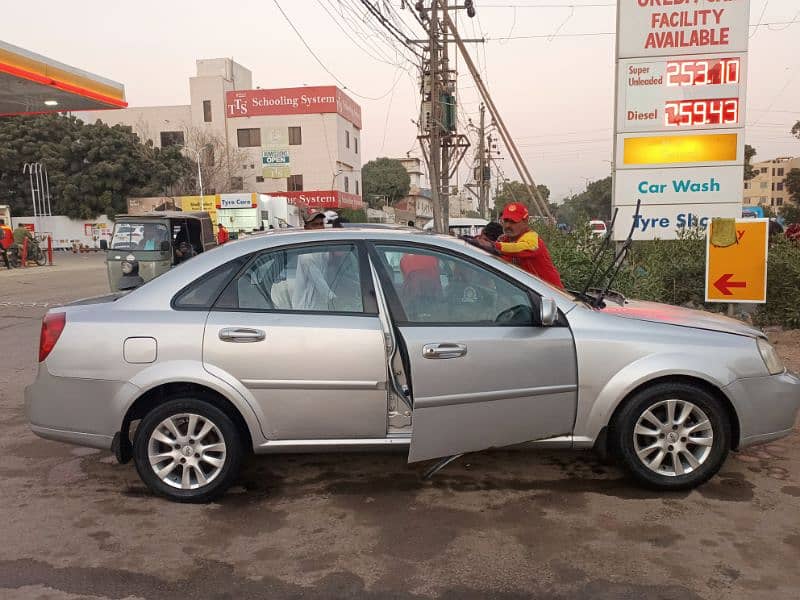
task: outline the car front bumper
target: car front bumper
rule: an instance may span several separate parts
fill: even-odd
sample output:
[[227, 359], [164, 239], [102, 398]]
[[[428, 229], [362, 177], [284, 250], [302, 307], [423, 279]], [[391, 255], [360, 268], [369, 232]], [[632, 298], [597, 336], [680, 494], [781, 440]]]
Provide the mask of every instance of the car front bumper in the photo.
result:
[[724, 390], [733, 403], [739, 418], [740, 432], [739, 448], [766, 442], [786, 436], [793, 431], [800, 408], [800, 377], [788, 371], [777, 375], [740, 379], [727, 386]]

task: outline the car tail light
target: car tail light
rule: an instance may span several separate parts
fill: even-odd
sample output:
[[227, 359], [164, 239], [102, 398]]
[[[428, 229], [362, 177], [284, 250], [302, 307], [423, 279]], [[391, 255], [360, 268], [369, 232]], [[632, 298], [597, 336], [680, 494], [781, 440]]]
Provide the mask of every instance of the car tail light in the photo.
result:
[[39, 352], [39, 362], [43, 362], [51, 352], [55, 346], [66, 324], [66, 313], [50, 313], [46, 314], [43, 320], [41, 330]]

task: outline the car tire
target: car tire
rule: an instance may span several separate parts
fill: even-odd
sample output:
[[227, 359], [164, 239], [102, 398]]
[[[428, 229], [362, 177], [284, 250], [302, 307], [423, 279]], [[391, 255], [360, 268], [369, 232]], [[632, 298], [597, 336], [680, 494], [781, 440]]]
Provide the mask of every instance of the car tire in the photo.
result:
[[205, 400], [189, 397], [173, 398], [154, 409], [143, 418], [136, 431], [134, 442], [134, 459], [137, 471], [142, 480], [153, 492], [176, 502], [193, 503], [209, 502], [223, 494], [237, 478], [244, 453], [242, 437], [233, 421], [221, 410]]
[[727, 456], [731, 442], [731, 426], [726, 409], [718, 398], [699, 386], [677, 382], [664, 382], [641, 390], [628, 400], [612, 423], [611, 440], [615, 452], [629, 472], [641, 483], [658, 490], [681, 490], [693, 488], [707, 481], [719, 471]]

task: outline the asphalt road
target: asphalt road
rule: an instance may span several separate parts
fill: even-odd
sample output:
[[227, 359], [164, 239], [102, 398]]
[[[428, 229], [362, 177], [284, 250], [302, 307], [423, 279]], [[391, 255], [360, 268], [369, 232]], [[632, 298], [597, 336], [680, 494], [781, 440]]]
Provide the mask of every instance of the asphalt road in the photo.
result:
[[205, 506], [177, 505], [151, 496], [139, 481], [132, 465], [119, 466], [108, 453], [41, 440], [29, 432], [23, 414], [22, 388], [34, 377], [40, 318], [48, 306], [107, 291], [101, 256], [57, 256], [59, 266], [0, 273], [0, 330], [2, 334], [0, 381], [0, 596], [5, 599], [142, 598], [227, 598], [512, 599], [523, 598], [774, 599], [800, 597], [800, 434], [730, 457], [718, 477], [692, 493], [658, 494], [640, 489], [614, 467], [605, 466], [589, 453], [500, 452], [470, 456], [448, 467], [431, 482], [420, 482], [418, 468], [408, 468], [402, 454], [350, 454], [261, 457], [250, 459], [236, 488], [218, 502]]

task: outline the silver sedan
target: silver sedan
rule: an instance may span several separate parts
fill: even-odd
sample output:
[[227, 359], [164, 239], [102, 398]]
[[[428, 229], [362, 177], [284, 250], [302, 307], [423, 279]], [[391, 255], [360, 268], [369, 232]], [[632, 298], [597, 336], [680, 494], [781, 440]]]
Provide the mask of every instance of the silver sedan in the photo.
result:
[[599, 310], [458, 239], [408, 231], [353, 229], [270, 233], [223, 246], [183, 264], [129, 294], [88, 300], [52, 310], [43, 319], [37, 379], [26, 391], [27, 412], [33, 431], [41, 437], [114, 451], [121, 463], [133, 459], [140, 477], [154, 492], [178, 501], [199, 502], [216, 497], [235, 481], [243, 454], [402, 447], [411, 462], [451, 457], [487, 449], [522, 444], [544, 447], [594, 448], [615, 455], [640, 483], [666, 490], [694, 487], [716, 474], [730, 450], [782, 437], [791, 431], [800, 403], [800, 380], [785, 369], [762, 333], [739, 322], [703, 312], [615, 298]]

